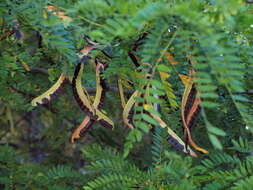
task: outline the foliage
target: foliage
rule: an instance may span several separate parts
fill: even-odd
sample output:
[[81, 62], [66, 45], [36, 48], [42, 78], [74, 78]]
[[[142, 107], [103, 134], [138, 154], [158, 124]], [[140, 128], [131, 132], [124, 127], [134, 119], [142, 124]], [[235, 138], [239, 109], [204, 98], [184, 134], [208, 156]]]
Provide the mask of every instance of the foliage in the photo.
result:
[[60, 189], [68, 190], [73, 189], [80, 189], [85, 181], [84, 175], [81, 173], [72, 169], [72, 168], [66, 165], [59, 165], [51, 167], [48, 165], [42, 165], [34, 163], [25, 163], [24, 158], [19, 155], [12, 147], [8, 146], [1, 146], [0, 149], [0, 187], [5, 190], [18, 189], [22, 190], [29, 189], [57, 190]]
[[[207, 190], [216, 189], [252, 189], [252, 183], [253, 161], [252, 152], [252, 148], [249, 148], [249, 142], [245, 141], [245, 144], [238, 144], [239, 142], [233, 140], [233, 144], [237, 147], [236, 150], [237, 154], [235, 155], [233, 151], [228, 153], [222, 152], [217, 152], [212, 154], [204, 159], [200, 163], [196, 163], [190, 158], [184, 158], [173, 153], [165, 151], [162, 157], [162, 162], [144, 171], [140, 171], [134, 164], [129, 161], [124, 159], [123, 155], [109, 149], [103, 149], [100, 147], [92, 147], [84, 149], [84, 155], [92, 161], [86, 168], [94, 175], [94, 179], [88, 182], [84, 187], [85, 190], [100, 189], [133, 189], [137, 188], [142, 189], [179, 189], [203, 189]], [[94, 154], [94, 149], [100, 150]], [[232, 151], [235, 147], [231, 147]]]
[[[151, 189], [251, 189], [253, 185], [252, 170], [253, 166], [252, 155], [253, 114], [252, 105], [253, 73], [252, 60], [252, 5], [243, 0], [120, 0], [0, 0], [0, 119], [0, 187], [7, 189], [79, 189], [83, 186], [87, 189], [128, 189], [132, 188]], [[115, 131], [109, 131], [96, 125], [76, 144], [69, 143], [72, 128], [81, 122], [84, 115], [74, 102], [70, 84], [65, 84], [65, 91], [50, 103], [33, 108], [30, 103], [33, 98], [39, 95], [49, 88], [61, 73], [72, 78], [79, 58], [77, 54], [91, 40], [100, 44], [91, 54], [91, 59], [98, 58], [109, 64], [103, 76], [107, 81], [108, 91], [104, 111], [115, 123]], [[181, 101], [184, 88], [177, 74], [187, 74], [191, 66], [196, 72], [195, 82], [201, 98], [201, 113], [193, 129], [193, 138], [210, 152], [209, 156], [192, 159], [175, 151], [167, 140], [168, 134], [150, 114], [158, 116], [181, 137]], [[122, 111], [119, 97], [115, 89], [119, 78], [133, 82], [134, 89], [127, 90], [127, 98], [136, 90], [145, 95], [136, 99], [134, 114], [135, 129], [126, 129], [122, 123]], [[91, 63], [85, 66], [83, 83], [93, 97], [95, 84], [94, 69]], [[149, 63], [151, 67], [150, 78], [142, 81], [140, 76], [145, 76], [146, 71], [138, 72], [128, 55], [132, 49], [140, 63]], [[47, 5], [53, 5], [70, 18], [62, 19], [46, 8]], [[149, 104], [160, 106], [161, 110], [150, 108]], [[144, 33], [137, 48], [132, 48]], [[16, 150], [2, 144], [11, 144]], [[80, 149], [85, 154], [81, 157]], [[110, 58], [101, 52], [106, 52]], [[170, 59], [173, 54], [174, 62]]]
[[184, 157], [168, 151], [161, 150], [161, 162], [144, 170], [140, 168], [131, 160], [125, 160], [122, 154], [111, 148], [103, 148], [95, 144], [91, 146], [86, 146], [82, 149], [83, 153], [83, 158], [89, 160], [89, 164], [81, 169], [86, 172], [75, 171], [67, 166], [60, 165], [50, 168], [49, 166], [33, 163], [24, 163], [23, 159], [13, 148], [6, 146], [1, 147], [0, 161], [1, 167], [0, 184], [4, 185], [4, 189], [30, 189], [34, 188], [39, 189], [79, 189], [83, 185], [85, 190], [100, 189], [167, 189], [203, 189], [207, 190], [216, 189], [252, 189], [252, 183], [253, 162], [252, 151], [252, 144], [239, 138], [239, 141], [233, 140], [233, 146], [227, 149], [227, 153], [219, 151], [204, 158], [202, 161], [198, 162], [189, 157]]

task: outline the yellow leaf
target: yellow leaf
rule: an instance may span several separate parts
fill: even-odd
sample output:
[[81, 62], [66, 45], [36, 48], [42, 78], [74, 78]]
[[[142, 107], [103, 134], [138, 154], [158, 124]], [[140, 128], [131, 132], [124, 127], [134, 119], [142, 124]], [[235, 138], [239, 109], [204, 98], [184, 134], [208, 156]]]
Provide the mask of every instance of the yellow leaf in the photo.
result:
[[162, 79], [166, 79], [170, 77], [170, 74], [169, 74], [165, 72], [160, 72], [160, 75]]
[[149, 104], [144, 104], [143, 108], [148, 111], [151, 107]]
[[22, 65], [26, 71], [30, 71], [30, 67], [29, 66], [26, 62], [22, 61], [21, 62]]
[[179, 74], [179, 77], [185, 86], [188, 85], [189, 77], [189, 76], [181, 74]]
[[48, 14], [46, 10], [46, 9], [43, 8], [42, 10], [42, 14], [43, 18], [47, 19], [48, 18]]
[[174, 58], [174, 57], [170, 55], [171, 56], [167, 56], [168, 61], [173, 65], [179, 64]]

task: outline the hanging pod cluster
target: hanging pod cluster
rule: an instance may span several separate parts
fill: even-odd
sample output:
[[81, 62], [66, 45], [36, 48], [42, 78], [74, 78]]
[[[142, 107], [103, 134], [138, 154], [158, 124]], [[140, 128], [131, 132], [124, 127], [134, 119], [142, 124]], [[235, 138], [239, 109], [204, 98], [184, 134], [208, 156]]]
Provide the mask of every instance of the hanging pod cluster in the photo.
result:
[[[107, 117], [101, 110], [105, 98], [106, 90], [106, 83], [105, 79], [101, 77], [108, 64], [100, 62], [97, 58], [94, 62], [96, 67], [96, 92], [94, 101], [92, 102], [87, 91], [83, 86], [81, 81], [83, 74], [85, 63], [90, 59], [88, 55], [84, 55], [76, 67], [73, 79], [72, 79], [61, 74], [56, 83], [47, 91], [38, 97], [32, 100], [32, 105], [35, 106], [47, 103], [52, 100], [53, 97], [56, 96], [63, 87], [66, 81], [72, 81], [72, 85], [73, 95], [81, 110], [85, 112], [86, 116], [83, 120], [80, 125], [75, 128], [71, 138], [71, 143], [78, 139], [90, 129], [95, 121], [99, 122], [103, 126], [109, 129], [113, 129], [114, 125], [112, 120]], [[195, 157], [197, 156], [194, 152], [188, 145], [189, 144], [198, 151], [204, 153], [208, 153], [207, 151], [197, 146], [191, 137], [191, 129], [198, 114], [200, 109], [200, 101], [196, 87], [193, 81], [194, 71], [195, 70], [191, 69], [188, 76], [180, 75], [181, 80], [184, 82], [185, 88], [182, 100], [182, 117], [184, 129], [185, 143], [159, 116], [149, 113], [152, 118], [163, 128], [166, 128], [169, 136], [168, 139], [176, 149]], [[125, 100], [124, 92], [122, 84], [122, 79], [118, 79], [118, 87], [123, 109], [123, 121], [126, 126], [132, 129], [136, 128], [133, 119], [135, 106], [144, 106], [144, 104], [155, 109], [155, 105], [145, 102], [141, 105], [136, 102], [136, 97], [143, 97], [146, 95], [137, 90], [133, 93], [127, 102]], [[147, 73], [143, 77], [147, 80], [149, 80], [151, 76], [150, 71], [153, 67], [147, 63], [143, 63], [138, 65], [141, 66], [145, 65], [138, 71], [141, 73]], [[140, 87], [145, 91], [148, 88], [152, 88], [152, 86], [144, 85]], [[143, 72], [143, 68], [149, 68], [144, 72]], [[160, 71], [160, 78], [164, 77]], [[126, 82], [130, 84], [130, 81]]]
[[[71, 82], [72, 86], [73, 95], [81, 110], [85, 112], [86, 116], [83, 120], [80, 125], [76, 127], [71, 137], [71, 143], [78, 139], [88, 131], [96, 121], [108, 129], [114, 129], [114, 122], [108, 117], [107, 117], [101, 109], [106, 95], [106, 80], [101, 76], [107, 67], [107, 63], [104, 63], [95, 58], [94, 62], [96, 69], [96, 91], [95, 98], [93, 102], [89, 96], [88, 92], [82, 84], [82, 78], [84, 71], [85, 64], [90, 60], [89, 53], [97, 43], [93, 42], [88, 46], [87, 46], [81, 51], [83, 55], [76, 67], [73, 79], [62, 74], [60, 76], [56, 83], [47, 91], [38, 97], [32, 100], [32, 105], [35, 106], [47, 103], [62, 90], [66, 81]], [[184, 141], [158, 116], [151, 113], [146, 113], [163, 128], [166, 128], [168, 133], [168, 141], [178, 150], [194, 157], [198, 155], [188, 146], [191, 145], [196, 150], [207, 155], [208, 152], [197, 145], [193, 140], [191, 134], [191, 130], [195, 122], [197, 116], [200, 110], [200, 102], [199, 93], [193, 80], [195, 72], [191, 66], [188, 76], [184, 75], [179, 75], [185, 87], [182, 99], [181, 107], [182, 113], [182, 119], [184, 128]], [[135, 101], [137, 97], [143, 98], [143, 97], [148, 95], [148, 89], [152, 88], [152, 84], [139, 86], [143, 90], [135, 90], [127, 102], [125, 99], [122, 81], [127, 85], [124, 86], [132, 86], [131, 82], [124, 79], [118, 78], [118, 88], [123, 109], [123, 121], [125, 125], [131, 129], [135, 129], [136, 127], [133, 118], [134, 114], [137, 114], [134, 109], [137, 106], [146, 106], [159, 112], [157, 105], [147, 102], [140, 103]], [[133, 48], [127, 53], [136, 67], [138, 72], [142, 74], [141, 78], [149, 81], [152, 77], [152, 65], [148, 63], [141, 63], [135, 53], [139, 45], [141, 45], [142, 41], [147, 35], [145, 32], [136, 42]], [[169, 53], [168, 59], [173, 65], [178, 64], [175, 60], [171, 53]], [[161, 80], [165, 83], [169, 75], [165, 75], [161, 72], [159, 72]]]
[[199, 147], [193, 140], [191, 136], [191, 130], [193, 126], [200, 111], [200, 105], [201, 101], [197, 90], [196, 85], [193, 81], [194, 75], [195, 75], [195, 71], [191, 68], [188, 76], [183, 75], [179, 75], [182, 81], [185, 86], [185, 88], [182, 99], [181, 108], [182, 114], [181, 112], [184, 129], [184, 135], [187, 142], [198, 151], [202, 153], [206, 154], [209, 152], [204, 149]]
[[[137, 112], [135, 113], [134, 111], [134, 107], [137, 106], [145, 106], [150, 108], [148, 109], [152, 109], [158, 111], [155, 104], [151, 104], [150, 102], [137, 103], [136, 100], [137, 97], [143, 98], [145, 95], [149, 97], [148, 90], [148, 88], [152, 88], [152, 85], [144, 85], [142, 86], [141, 87], [142, 91], [148, 92], [146, 93], [147, 94], [142, 93], [138, 90], [135, 91], [129, 99], [126, 104], [123, 111], [123, 120], [126, 125], [130, 128], [137, 128], [134, 124], [133, 118], [134, 114], [138, 114]], [[147, 115], [148, 113], [150, 117], [158, 123], [160, 127], [165, 128], [167, 129], [168, 135], [168, 139], [176, 149], [192, 156], [195, 157], [197, 156], [191, 148], [187, 146], [185, 142], [164, 122], [160, 117], [154, 114], [146, 112]], [[144, 77], [148, 81], [151, 77], [151, 70], [152, 68], [150, 64], [146, 63], [143, 63], [139, 66], [147, 65], [149, 69]], [[122, 93], [119, 94], [122, 96]], [[150, 127], [154, 127], [153, 125]]]
[[106, 116], [101, 110], [105, 96], [106, 91], [106, 87], [105, 80], [101, 76], [107, 66], [106, 63], [101, 62], [96, 58], [94, 62], [96, 67], [96, 92], [94, 101], [92, 102], [87, 90], [83, 87], [82, 82], [82, 78], [83, 74], [84, 66], [90, 58], [88, 55], [84, 55], [80, 60], [76, 67], [73, 79], [62, 74], [60, 76], [56, 83], [48, 90], [41, 95], [31, 101], [32, 105], [35, 106], [42, 104], [45, 104], [52, 100], [52, 98], [58, 94], [60, 90], [62, 90], [66, 81], [70, 81], [72, 85], [73, 96], [78, 104], [82, 111], [84, 111], [87, 115], [79, 126], [78, 125], [72, 135], [71, 140], [73, 142], [86, 132], [87, 130], [91, 128], [93, 123], [97, 121], [103, 126], [110, 129], [113, 129], [114, 125], [113, 121]]

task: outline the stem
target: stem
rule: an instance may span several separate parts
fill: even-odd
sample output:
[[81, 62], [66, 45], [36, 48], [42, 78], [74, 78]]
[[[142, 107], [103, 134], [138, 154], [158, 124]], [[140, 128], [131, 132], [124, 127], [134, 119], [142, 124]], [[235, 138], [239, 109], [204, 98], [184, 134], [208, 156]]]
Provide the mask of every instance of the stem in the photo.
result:
[[13, 30], [8, 30], [8, 31], [4, 33], [4, 34], [0, 36], [0, 41], [4, 40], [5, 39], [15, 33], [14, 32]]
[[161, 61], [161, 59], [164, 55], [164, 54], [172, 43], [175, 38], [177, 34], [177, 31], [175, 31], [172, 37], [166, 46], [161, 53], [161, 54], [157, 61], [156, 62], [154, 67], [153, 68], [152, 73], [152, 77], [154, 75], [155, 71], [156, 68]]
[[99, 24], [88, 19], [81, 16], [78, 16], [79, 18], [89, 23], [89, 24], [101, 27], [104, 25]]
[[163, 56], [164, 56], [164, 54], [170, 46], [175, 38], [177, 34], [177, 31], [175, 31], [173, 35], [172, 36], [172, 37], [161, 53], [161, 54], [155, 64], [153, 68], [152, 67], [152, 72], [151, 77], [148, 82], [147, 85], [147, 87], [145, 92], [146, 94], [148, 89], [149, 89], [151, 81], [153, 78], [155, 74], [156, 70], [156, 69], [158, 65], [161, 61]]
[[[77, 15], [79, 18], [91, 24], [92, 25], [99, 26], [100, 27], [104, 25], [99, 24], [88, 19], [79, 15]], [[66, 12], [68, 10], [66, 8], [60, 7], [58, 7]]]

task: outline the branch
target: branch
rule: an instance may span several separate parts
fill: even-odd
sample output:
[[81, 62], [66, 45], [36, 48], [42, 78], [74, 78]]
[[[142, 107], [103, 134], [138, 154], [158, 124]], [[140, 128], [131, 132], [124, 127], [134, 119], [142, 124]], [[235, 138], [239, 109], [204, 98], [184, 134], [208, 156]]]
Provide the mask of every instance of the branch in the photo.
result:
[[[31, 68], [30, 72], [35, 73], [36, 73], [44, 75], [49, 76], [48, 71], [46, 69], [35, 67], [31, 67], [30, 70]], [[86, 89], [88, 93], [94, 93], [92, 94], [96, 93], [96, 88], [87, 87], [84, 89]], [[253, 95], [253, 89], [249, 90], [245, 92], [241, 92], [235, 93], [233, 94], [242, 94]], [[118, 93], [118, 88], [116, 87], [107, 87], [107, 90], [115, 93]], [[125, 89], [124, 92], [125, 94], [130, 95], [135, 92], [132, 90]], [[67, 80], [70, 85], [71, 83], [71, 81]], [[179, 93], [177, 92], [174, 93], [177, 95], [179, 95]], [[253, 4], [253, 0], [252, 0], [252, 2]]]
[[[15, 92], [24, 96], [25, 97], [34, 98], [37, 97], [33, 94], [28, 93], [16, 88], [12, 86], [9, 86], [10, 89]], [[50, 111], [55, 114], [59, 112], [55, 109], [54, 109], [47, 104], [43, 104], [41, 105]]]
[[5, 39], [13, 34], [14, 34], [14, 30], [10, 30], [6, 31], [3, 35], [0, 36], [0, 41], [4, 40]]
[[30, 67], [30, 72], [35, 73], [41, 74], [44, 75], [49, 76], [49, 74], [47, 70], [42, 68], [36, 67]]
[[246, 3], [249, 4], [253, 4], [253, 0], [246, 0]]
[[14, 87], [10, 85], [9, 84], [9, 88], [13, 91], [17, 93], [27, 97], [32, 98], [37, 97], [35, 95], [25, 92]]
[[0, 141], [0, 145], [6, 145], [11, 146], [16, 149], [18, 148], [18, 145], [13, 143], [9, 142]]
[[[49, 76], [48, 71], [46, 69], [35, 67], [31, 67], [30, 70], [30, 72], [44, 75]], [[86, 89], [88, 93], [96, 93], [96, 88], [89, 87], [85, 87], [85, 89]], [[113, 93], [118, 93], [118, 88], [116, 87], [107, 87], [107, 90], [110, 91], [115, 92]], [[125, 90], [123, 91], [127, 94], [131, 94], [135, 91], [131, 90]], [[67, 80], [68, 83], [71, 84], [71, 81]]]

